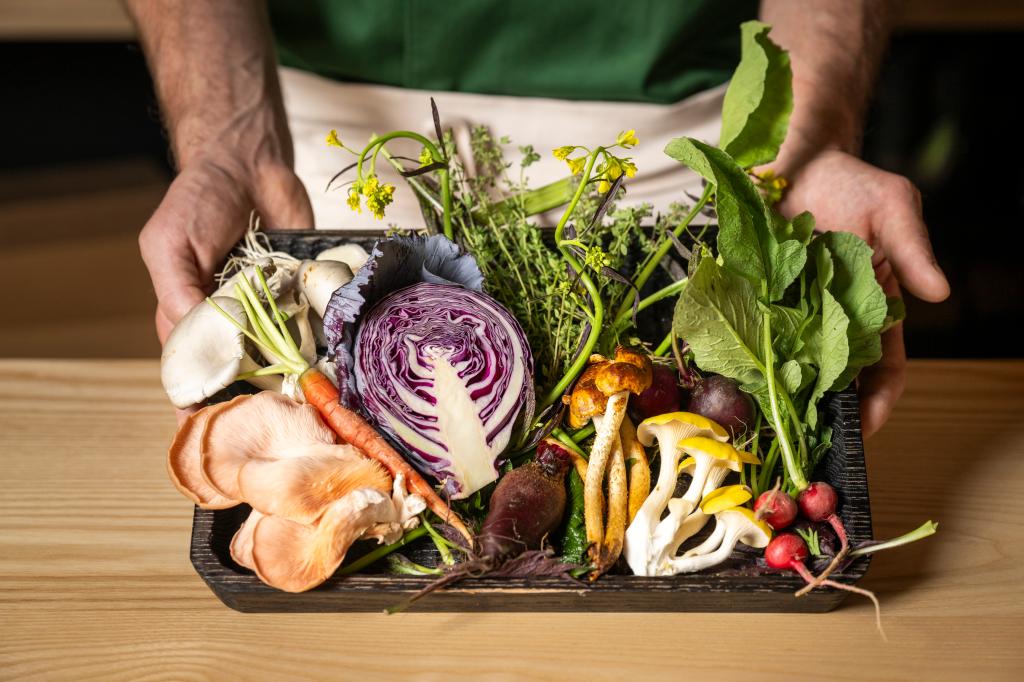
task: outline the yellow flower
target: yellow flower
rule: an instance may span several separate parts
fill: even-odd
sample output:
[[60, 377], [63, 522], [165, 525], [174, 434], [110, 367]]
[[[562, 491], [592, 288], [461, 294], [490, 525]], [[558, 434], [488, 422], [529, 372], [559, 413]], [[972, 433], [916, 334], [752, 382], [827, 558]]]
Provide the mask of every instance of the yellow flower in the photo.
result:
[[598, 193], [606, 193], [611, 187], [610, 183], [606, 180], [601, 180], [598, 185]]
[[429, 149], [425, 147], [422, 148], [418, 161], [419, 160], [420, 167], [427, 166], [433, 162], [433, 157]]
[[572, 174], [575, 175], [582, 173], [586, 162], [587, 157], [583, 156], [575, 159], [566, 159], [566, 161]]
[[638, 138], [634, 130], [632, 129], [620, 133], [616, 141], [616, 144], [628, 149], [639, 144]]
[[379, 185], [379, 179], [374, 175], [370, 175], [361, 183], [361, 191], [363, 195], [369, 198], [373, 196], [378, 191]]
[[605, 172], [607, 179], [613, 181], [617, 179], [622, 175], [623, 170], [618, 158], [610, 156], [607, 160], [602, 172]]
[[347, 200], [348, 205], [353, 212], [361, 213], [361, 203], [359, 190], [354, 186], [350, 188]]
[[619, 159], [626, 177], [631, 178], [635, 177], [637, 170], [636, 165], [629, 159]]
[[339, 138], [336, 130], [332, 129], [328, 134], [326, 138], [326, 143], [330, 146], [335, 146], [341, 148], [344, 146]]
[[367, 205], [374, 217], [379, 220], [384, 218], [384, 211], [387, 206], [392, 203], [395, 189], [394, 185], [387, 184], [380, 187], [374, 195], [367, 200]]
[[577, 148], [572, 145], [567, 145], [561, 147], [555, 148], [552, 152], [555, 158], [559, 160], [566, 160], [571, 153]]

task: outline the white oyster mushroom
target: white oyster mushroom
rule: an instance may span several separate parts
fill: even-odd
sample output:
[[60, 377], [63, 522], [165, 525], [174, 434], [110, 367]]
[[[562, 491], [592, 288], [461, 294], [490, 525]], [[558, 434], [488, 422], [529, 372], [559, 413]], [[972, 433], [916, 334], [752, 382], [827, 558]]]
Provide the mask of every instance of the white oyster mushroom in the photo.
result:
[[349, 265], [344, 262], [333, 260], [306, 260], [301, 262], [296, 274], [296, 280], [298, 289], [306, 298], [315, 313], [322, 319], [331, 298], [335, 291], [352, 280], [353, 272]]
[[[656, 529], [673, 496], [678, 476], [677, 467], [683, 453], [677, 446], [679, 440], [696, 435], [707, 435], [724, 442], [730, 437], [720, 425], [700, 415], [687, 412], [673, 412], [645, 419], [637, 428], [637, 437], [641, 444], [648, 447], [657, 442], [659, 447], [660, 469], [655, 485], [627, 529], [625, 535], [624, 556], [635, 575], [645, 576], [652, 575], [653, 565], [662, 555], [662, 550], [654, 545], [653, 538]], [[666, 541], [671, 541], [675, 533], [671, 533]]]
[[354, 243], [346, 243], [330, 248], [324, 250], [317, 254], [316, 261], [333, 261], [342, 262], [348, 265], [353, 273], [357, 272], [369, 259], [369, 254], [364, 248]]
[[[244, 334], [219, 312], [204, 301], [193, 307], [174, 327], [164, 346], [161, 358], [161, 381], [172, 403], [180, 409], [197, 404], [233, 383], [240, 372], [244, 358], [246, 359]], [[242, 305], [237, 299], [222, 296], [212, 299], [243, 327], [249, 324]]]

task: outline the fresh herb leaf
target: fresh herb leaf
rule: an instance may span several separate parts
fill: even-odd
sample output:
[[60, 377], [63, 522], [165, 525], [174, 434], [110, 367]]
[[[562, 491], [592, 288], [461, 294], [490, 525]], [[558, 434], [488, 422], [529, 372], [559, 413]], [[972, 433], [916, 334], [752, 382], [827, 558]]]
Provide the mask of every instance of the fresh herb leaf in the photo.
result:
[[742, 54], [740, 63], [734, 73], [724, 99], [720, 147], [735, 159], [740, 166], [746, 169], [774, 161], [786, 136], [789, 119], [793, 106], [790, 59], [787, 53], [772, 42], [767, 35], [771, 27], [759, 21], [750, 21], [742, 24]]

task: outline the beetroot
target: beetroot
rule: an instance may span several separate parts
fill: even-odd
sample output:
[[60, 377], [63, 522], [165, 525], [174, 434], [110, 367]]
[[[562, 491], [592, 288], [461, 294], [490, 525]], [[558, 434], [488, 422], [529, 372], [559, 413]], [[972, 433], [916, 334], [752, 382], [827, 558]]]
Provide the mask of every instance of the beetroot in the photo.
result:
[[779, 490], [770, 490], [761, 494], [755, 502], [754, 509], [769, 526], [776, 530], [784, 529], [791, 525], [797, 516], [797, 504], [789, 495]]
[[719, 375], [712, 375], [705, 378], [692, 389], [687, 410], [704, 416], [731, 431], [734, 437], [753, 427], [755, 420], [755, 406], [751, 397], [740, 389], [738, 384], [729, 378]]
[[638, 395], [632, 396], [629, 403], [629, 411], [635, 421], [642, 421], [647, 418], [667, 413], [679, 411], [682, 403], [676, 370], [666, 365], [654, 364], [652, 371], [652, 382], [650, 386]]
[[500, 479], [490, 499], [489, 510], [477, 539], [480, 559], [496, 564], [530, 549], [539, 549], [544, 538], [557, 528], [563, 516], [566, 503], [565, 475], [571, 463], [570, 455], [557, 441], [546, 439], [538, 445], [536, 460], [511, 471]]

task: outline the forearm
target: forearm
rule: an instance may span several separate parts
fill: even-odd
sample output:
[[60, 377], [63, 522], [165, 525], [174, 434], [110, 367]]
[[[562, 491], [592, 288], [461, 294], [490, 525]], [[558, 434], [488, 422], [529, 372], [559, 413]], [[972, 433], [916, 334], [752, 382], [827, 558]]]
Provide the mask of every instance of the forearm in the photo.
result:
[[794, 105], [788, 135], [775, 166], [783, 175], [791, 175], [811, 156], [825, 149], [837, 149], [855, 154], [859, 152], [864, 118], [872, 87], [888, 41], [891, 7], [891, 0], [761, 0], [761, 19], [773, 26], [772, 39], [789, 51], [793, 74]]
[[291, 165], [292, 151], [276, 70], [276, 62], [264, 3], [248, 0], [126, 0], [126, 5], [136, 25], [152, 73], [164, 120], [179, 167], [184, 168], [198, 158], [213, 154], [224, 157], [217, 162], [237, 164], [250, 171], [266, 161]]

